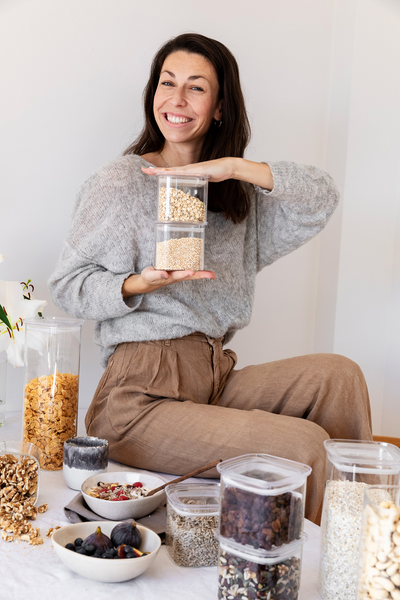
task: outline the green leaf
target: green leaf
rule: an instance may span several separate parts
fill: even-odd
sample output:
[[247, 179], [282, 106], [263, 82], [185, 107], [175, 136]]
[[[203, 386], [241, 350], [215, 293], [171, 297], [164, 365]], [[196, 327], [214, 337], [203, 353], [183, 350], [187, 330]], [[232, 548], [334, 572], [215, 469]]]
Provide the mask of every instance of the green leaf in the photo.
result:
[[0, 320], [3, 321], [6, 326], [11, 332], [12, 334], [12, 327], [10, 322], [2, 306], [0, 304]]

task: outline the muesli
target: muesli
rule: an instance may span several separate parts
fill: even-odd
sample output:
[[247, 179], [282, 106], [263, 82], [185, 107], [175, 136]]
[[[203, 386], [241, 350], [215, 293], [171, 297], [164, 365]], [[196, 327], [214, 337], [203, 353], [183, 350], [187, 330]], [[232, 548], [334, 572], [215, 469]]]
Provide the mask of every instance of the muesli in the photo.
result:
[[112, 501], [121, 501], [141, 498], [146, 496], [153, 488], [144, 485], [140, 482], [136, 482], [132, 484], [108, 483], [98, 482], [98, 484], [88, 490], [87, 494], [95, 498]]

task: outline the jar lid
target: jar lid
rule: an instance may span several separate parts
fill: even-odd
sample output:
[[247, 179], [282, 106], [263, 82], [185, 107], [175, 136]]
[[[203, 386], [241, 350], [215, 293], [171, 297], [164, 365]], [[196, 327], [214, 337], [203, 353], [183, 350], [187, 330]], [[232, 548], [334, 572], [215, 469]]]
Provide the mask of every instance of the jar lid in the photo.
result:
[[167, 499], [169, 503], [178, 514], [182, 516], [215, 516], [219, 514], [220, 502], [220, 483], [180, 483], [168, 485], [165, 489], [167, 495]]
[[288, 559], [301, 552], [303, 544], [307, 541], [308, 537], [307, 533], [303, 533], [301, 538], [292, 542], [270, 550], [256, 549], [250, 546], [238, 543], [233, 540], [225, 538], [217, 531], [214, 534], [220, 545], [221, 550], [242, 558], [248, 561], [260, 564], [271, 564], [280, 563]]
[[263, 495], [275, 495], [294, 490], [304, 484], [308, 476], [312, 470], [308, 465], [266, 454], [248, 454], [224, 461], [217, 465], [217, 470], [220, 472], [225, 484], [235, 486], [248, 491]]
[[156, 175], [160, 181], [170, 179], [174, 179], [179, 181], [179, 185], [193, 186], [197, 179], [201, 185], [206, 185], [211, 175], [205, 175], [193, 173], [189, 174], [176, 173], [172, 169], [168, 169], [168, 173], [157, 173]]
[[400, 473], [400, 449], [390, 443], [383, 442], [352, 440], [331, 439], [324, 442], [328, 457], [337, 470], [347, 472], [378, 474], [382, 475]]
[[41, 318], [34, 318], [24, 319], [24, 324], [30, 326], [28, 327], [43, 328], [70, 329], [80, 327], [86, 322], [81, 319], [76, 319], [65, 317], [43, 317]]

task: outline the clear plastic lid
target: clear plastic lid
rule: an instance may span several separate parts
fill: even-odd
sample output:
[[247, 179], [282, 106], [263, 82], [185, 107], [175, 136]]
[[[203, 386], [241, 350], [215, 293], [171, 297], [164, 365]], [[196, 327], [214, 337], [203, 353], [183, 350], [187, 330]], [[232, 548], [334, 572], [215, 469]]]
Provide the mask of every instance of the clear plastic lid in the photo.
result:
[[388, 443], [382, 442], [351, 440], [330, 439], [324, 442], [329, 461], [333, 464], [336, 469], [343, 472], [377, 474], [381, 475], [388, 474], [396, 474], [400, 472], [400, 449], [393, 445]]
[[216, 516], [219, 514], [220, 502], [220, 483], [180, 483], [168, 485], [165, 489], [169, 503], [178, 514], [182, 516]]
[[217, 531], [214, 534], [219, 541], [221, 550], [242, 558], [248, 561], [260, 564], [271, 564], [280, 563], [295, 555], [298, 555], [302, 550], [303, 545], [308, 539], [308, 535], [304, 532], [301, 538], [290, 543], [270, 550], [259, 549], [255, 549], [249, 546], [245, 546], [230, 539], [223, 538]]
[[308, 476], [312, 470], [308, 465], [266, 454], [249, 454], [224, 461], [216, 466], [223, 478], [224, 484], [239, 487], [248, 491], [264, 495], [275, 495], [296, 489], [304, 484]]
[[81, 319], [76, 319], [65, 317], [45, 317], [43, 318], [38, 318], [24, 319], [24, 324], [30, 328], [47, 329], [49, 328], [52, 329], [66, 330], [80, 327], [86, 322]]

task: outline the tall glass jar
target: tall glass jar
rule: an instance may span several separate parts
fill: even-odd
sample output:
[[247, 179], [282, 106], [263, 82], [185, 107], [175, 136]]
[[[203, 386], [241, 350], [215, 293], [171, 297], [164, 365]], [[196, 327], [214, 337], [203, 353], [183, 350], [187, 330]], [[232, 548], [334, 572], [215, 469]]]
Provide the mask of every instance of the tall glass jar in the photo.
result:
[[40, 463], [41, 469], [51, 471], [63, 469], [63, 441], [76, 436], [78, 407], [81, 330], [84, 320], [48, 317], [39, 319], [31, 319], [24, 321], [25, 327], [24, 396], [22, 440], [37, 445], [41, 455]]
[[[325, 491], [321, 527], [321, 557], [318, 586], [320, 594], [324, 600], [353, 600], [356, 596], [364, 491], [369, 484], [398, 485], [400, 480], [400, 449], [393, 445], [380, 442], [345, 440], [326, 440], [325, 447], [327, 452], [325, 481]], [[386, 493], [383, 489], [375, 500], [386, 499]]]
[[399, 502], [400, 490], [399, 486], [368, 486], [364, 493], [364, 505], [362, 523], [362, 528], [357, 596], [357, 600], [399, 600], [400, 596], [400, 509]]

